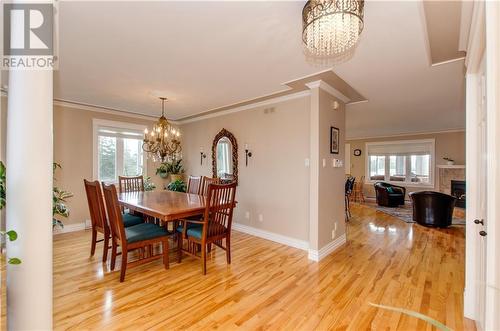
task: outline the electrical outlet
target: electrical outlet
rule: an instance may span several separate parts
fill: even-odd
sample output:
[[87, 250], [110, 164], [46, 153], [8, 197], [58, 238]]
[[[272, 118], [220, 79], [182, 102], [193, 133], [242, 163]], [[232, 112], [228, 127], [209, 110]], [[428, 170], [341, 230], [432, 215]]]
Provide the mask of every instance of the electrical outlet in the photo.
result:
[[326, 167], [326, 160], [324, 159], [322, 159], [322, 164], [323, 168]]
[[259, 222], [263, 222], [263, 215], [261, 214], [260, 213], [258, 217], [259, 221]]
[[305, 160], [305, 167], [309, 167], [310, 165], [310, 160], [311, 159], [307, 158]]
[[250, 219], [250, 212], [248, 211], [246, 211], [245, 216], [246, 219]]

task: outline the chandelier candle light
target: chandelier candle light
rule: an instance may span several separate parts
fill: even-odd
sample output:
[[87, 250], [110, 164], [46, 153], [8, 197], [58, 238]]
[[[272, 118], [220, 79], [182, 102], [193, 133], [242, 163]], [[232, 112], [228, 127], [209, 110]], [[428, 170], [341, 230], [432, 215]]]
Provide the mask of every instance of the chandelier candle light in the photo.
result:
[[302, 12], [303, 28], [302, 38], [308, 55], [318, 58], [336, 58], [345, 57], [353, 51], [363, 29], [364, 25], [363, 17], [364, 13], [364, 0], [309, 0], [305, 5]]
[[145, 129], [143, 143], [142, 147], [144, 151], [148, 153], [148, 157], [151, 157], [155, 162], [159, 161], [163, 162], [175, 160], [181, 158], [180, 131], [172, 126], [166, 118], [164, 114], [164, 105], [167, 98], [163, 97], [159, 97], [162, 101], [162, 114], [158, 121], [154, 125], [152, 131], [148, 133], [148, 129]]

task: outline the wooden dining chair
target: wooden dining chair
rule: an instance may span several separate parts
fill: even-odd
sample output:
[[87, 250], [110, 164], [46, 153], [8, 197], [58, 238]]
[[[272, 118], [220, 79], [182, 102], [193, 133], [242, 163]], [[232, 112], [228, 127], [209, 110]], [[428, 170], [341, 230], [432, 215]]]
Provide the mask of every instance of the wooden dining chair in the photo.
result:
[[204, 176], [203, 175], [201, 182], [201, 184], [199, 192], [200, 195], [207, 196], [208, 192], [208, 186], [211, 184], [220, 184], [220, 178], [215, 178]]
[[118, 177], [119, 181], [119, 189], [120, 193], [128, 192], [143, 191], [144, 191], [144, 179], [142, 175], [138, 176], [120, 176]]
[[[103, 194], [101, 188], [101, 184], [97, 181], [88, 181], [84, 178], [84, 183], [89, 209], [92, 227], [91, 257], [95, 252], [96, 243], [104, 241], [103, 254], [103, 262], [106, 262], [109, 245], [109, 240], [111, 236], [111, 232], [106, 214], [106, 207], [103, 198]], [[124, 212], [122, 214], [123, 226], [127, 228], [128, 227], [144, 223], [142, 216], [138, 215], [134, 215]], [[102, 233], [104, 237], [103, 239], [97, 240], [97, 233]]]
[[[169, 269], [168, 250], [168, 233], [165, 228], [151, 223], [145, 223], [125, 228], [124, 226], [115, 185], [109, 185], [103, 184], [103, 188], [112, 238], [112, 243], [111, 270], [114, 270], [116, 261], [117, 251], [117, 247], [121, 245], [121, 265], [120, 282], [124, 282], [128, 259], [128, 253], [133, 250], [140, 249], [141, 253], [139, 259], [129, 263], [131, 267], [137, 265], [144, 264], [163, 257], [163, 262], [165, 269]], [[162, 247], [162, 253], [154, 255], [151, 249], [152, 245], [160, 243]], [[146, 257], [142, 257], [142, 251], [148, 251], [151, 253]]]
[[186, 192], [189, 193], [195, 194], [199, 194], [200, 190], [201, 182], [202, 179], [201, 176], [189, 176], [188, 181], [187, 188]]
[[[236, 182], [229, 184], [210, 184], [208, 187], [207, 202], [202, 221], [189, 220], [187, 219], [182, 227], [176, 230], [183, 234], [178, 242], [178, 261], [181, 262], [183, 252], [194, 257], [201, 258], [202, 262], [202, 273], [206, 275], [206, 265], [207, 245], [213, 244], [225, 250], [226, 254], [227, 263], [231, 264], [230, 239], [234, 205], [235, 204]], [[197, 254], [201, 246], [201, 257]], [[186, 240], [186, 248], [182, 246]], [[225, 239], [225, 245], [222, 244]]]
[[[84, 178], [84, 184], [88, 203], [92, 227], [91, 256], [95, 254], [96, 243], [104, 241], [102, 261], [106, 263], [109, 246], [110, 230], [107, 222], [105, 209], [100, 184], [98, 181], [88, 181]], [[103, 234], [104, 238], [97, 241], [97, 234], [99, 233]]]

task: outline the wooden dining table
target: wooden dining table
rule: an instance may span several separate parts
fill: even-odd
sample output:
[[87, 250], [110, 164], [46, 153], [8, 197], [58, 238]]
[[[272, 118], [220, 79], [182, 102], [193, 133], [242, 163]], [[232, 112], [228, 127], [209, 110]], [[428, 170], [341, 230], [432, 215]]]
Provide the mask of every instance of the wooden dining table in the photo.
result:
[[206, 204], [206, 198], [201, 195], [164, 190], [162, 191], [130, 192], [120, 193], [118, 199], [121, 205], [129, 209], [161, 220], [165, 222], [171, 222], [179, 219], [203, 214]]

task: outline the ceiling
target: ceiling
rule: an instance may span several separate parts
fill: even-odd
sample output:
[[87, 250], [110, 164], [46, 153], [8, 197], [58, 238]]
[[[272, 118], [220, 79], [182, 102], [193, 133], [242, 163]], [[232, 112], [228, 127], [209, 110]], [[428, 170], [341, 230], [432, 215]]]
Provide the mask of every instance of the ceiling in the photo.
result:
[[[163, 95], [171, 99], [166, 107], [168, 116], [175, 120], [289, 89], [284, 83], [329, 69], [308, 63], [303, 55], [301, 41], [301, 12], [304, 1], [258, 2], [76, 2], [60, 2], [59, 33], [59, 70], [55, 72], [55, 98], [157, 116], [160, 112], [160, 103], [156, 96]], [[351, 105], [347, 108], [347, 136], [360, 137], [464, 128], [465, 124], [463, 61], [432, 67], [430, 57], [422, 5], [421, 1], [397, 2], [366, 1], [365, 10], [365, 28], [355, 55], [350, 61], [333, 67], [334, 72], [369, 101]]]

